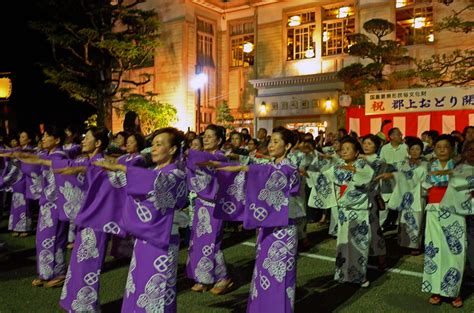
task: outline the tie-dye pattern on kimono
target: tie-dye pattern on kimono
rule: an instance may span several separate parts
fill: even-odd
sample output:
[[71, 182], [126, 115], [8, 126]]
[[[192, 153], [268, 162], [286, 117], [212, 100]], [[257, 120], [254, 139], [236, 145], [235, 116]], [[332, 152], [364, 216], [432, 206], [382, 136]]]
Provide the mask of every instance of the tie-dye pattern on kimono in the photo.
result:
[[223, 253], [221, 249], [223, 232], [223, 221], [215, 217], [216, 197], [219, 186], [215, 169], [208, 167], [199, 167], [195, 163], [210, 161], [226, 162], [227, 160], [220, 150], [213, 154], [205, 152], [190, 150], [186, 161], [187, 181], [188, 189], [194, 191], [197, 195], [195, 202], [193, 222], [191, 232], [186, 269], [187, 276], [198, 283], [205, 284], [213, 284], [216, 282], [227, 279], [228, 275]]
[[400, 246], [415, 249], [420, 249], [424, 232], [424, 209], [426, 205], [425, 192], [423, 188], [426, 179], [428, 168], [428, 163], [422, 161], [412, 164], [406, 160], [397, 165], [397, 172], [393, 172], [395, 184], [392, 195], [387, 205], [391, 209], [399, 211], [398, 242]]
[[175, 217], [179, 210], [185, 206], [187, 194], [185, 178], [185, 173], [173, 163], [163, 168], [155, 170], [128, 167], [127, 174], [127, 194], [133, 198], [136, 206], [127, 208], [123, 216], [127, 218], [127, 231], [137, 237], [133, 252], [132, 261], [130, 265], [122, 307], [122, 312], [162, 312], [171, 313], [177, 311], [177, 287], [176, 289], [179, 242], [178, 226], [175, 221]]
[[[37, 267], [39, 278], [45, 280], [49, 280], [55, 277], [65, 275], [67, 266], [65, 257], [67, 238], [68, 223], [64, 222], [59, 219], [59, 211], [63, 209], [59, 207], [58, 198], [58, 189], [55, 180], [52, 167], [48, 166], [42, 166], [42, 192], [39, 201], [40, 206], [36, 234], [36, 245]], [[56, 150], [43, 157], [49, 160], [62, 160], [68, 157], [62, 150]]]
[[[450, 196], [447, 190], [448, 183], [454, 184], [457, 180], [450, 180], [449, 175], [428, 175], [426, 184], [431, 186], [428, 192], [428, 203], [426, 207], [427, 214], [426, 219], [424, 267], [422, 286], [422, 291], [447, 297], [457, 297], [460, 291], [464, 269], [466, 254], [466, 230], [465, 215], [455, 209], [454, 211], [447, 201], [444, 206], [439, 206], [445, 197], [453, 197], [454, 190], [450, 188]], [[450, 159], [444, 168], [443, 168], [438, 159], [431, 164], [430, 172], [442, 170], [451, 170], [454, 166], [454, 162]], [[442, 195], [436, 195], [432, 192], [435, 190]], [[441, 197], [442, 201], [429, 199], [438, 199]]]
[[249, 165], [245, 189], [253, 192], [247, 192], [244, 226], [248, 228], [259, 228], [257, 243], [257, 253], [247, 308], [247, 312], [252, 313], [262, 312], [287, 313], [294, 311], [294, 305], [296, 286], [296, 265], [298, 237], [294, 218], [290, 218], [290, 206], [291, 198], [297, 196], [301, 187], [298, 170], [286, 159], [279, 164]]
[[366, 281], [366, 275], [369, 252], [369, 248], [371, 240], [371, 233], [369, 217], [371, 203], [369, 197], [369, 188], [374, 175], [374, 171], [364, 159], [358, 159], [352, 163], [356, 170], [355, 174], [351, 171], [343, 169], [338, 166], [348, 165], [342, 160], [337, 164], [328, 169], [324, 173], [329, 180], [343, 190], [343, 195], [339, 194], [338, 199], [339, 220], [338, 227], [336, 255], [336, 265], [335, 280], [342, 282], [348, 282], [360, 284]]

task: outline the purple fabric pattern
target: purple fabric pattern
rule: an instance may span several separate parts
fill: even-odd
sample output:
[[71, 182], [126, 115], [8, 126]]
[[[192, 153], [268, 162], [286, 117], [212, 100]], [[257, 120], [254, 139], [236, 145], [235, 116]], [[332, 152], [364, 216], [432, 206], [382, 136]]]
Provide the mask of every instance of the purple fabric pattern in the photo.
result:
[[[27, 199], [32, 200], [38, 200], [41, 196], [42, 188], [41, 183], [42, 179], [41, 166], [32, 164], [21, 163], [21, 170], [26, 176], [26, 187], [25, 191], [26, 191], [25, 195]], [[43, 157], [47, 155], [47, 152], [43, 150], [36, 153], [39, 157]]]
[[[85, 176], [85, 184], [87, 187], [87, 193], [84, 201], [75, 221], [77, 225], [82, 225], [86, 227], [78, 227], [77, 236], [73, 250], [71, 255], [71, 259], [61, 297], [60, 305], [65, 309], [72, 312], [95, 312], [99, 310], [99, 284], [100, 272], [104, 261], [109, 235], [112, 231], [103, 228], [107, 225], [111, 227], [115, 225], [108, 224], [110, 212], [107, 211], [114, 206], [103, 206], [106, 200], [109, 195], [103, 193], [112, 190], [107, 188], [97, 191], [97, 188], [104, 184], [109, 187], [111, 183], [120, 186], [123, 184], [124, 180], [119, 177], [112, 176], [109, 182], [109, 177], [105, 171], [93, 165], [92, 162], [105, 160], [102, 154], [97, 154], [87, 162], [87, 172]], [[90, 224], [94, 225], [91, 228], [86, 226]], [[95, 221], [93, 217], [95, 213], [97, 217]], [[120, 233], [114, 230], [115, 233]]]
[[215, 206], [213, 203], [197, 198], [195, 204], [195, 213], [193, 221], [191, 239], [189, 246], [189, 251], [187, 264], [186, 268], [187, 276], [199, 283], [204, 284], [212, 284], [216, 282], [227, 278], [227, 270], [223, 253], [221, 249], [223, 233], [222, 231], [223, 221], [215, 218], [213, 218]]
[[[12, 197], [8, 227], [9, 230], [19, 232], [24, 232], [31, 231], [32, 227], [31, 213], [29, 207], [29, 200], [25, 197], [26, 193], [26, 176], [21, 169], [21, 162], [15, 159], [7, 159], [5, 161], [5, 167], [0, 182], [0, 188], [12, 191]], [[11, 152], [20, 151], [20, 149], [11, 149], [4, 152]], [[28, 150], [23, 148], [21, 151]]]
[[[231, 172], [217, 171], [216, 177], [219, 187], [216, 198], [216, 207], [214, 211], [214, 217], [221, 220], [228, 221], [244, 221], [245, 207], [245, 200], [246, 196], [245, 192], [246, 172], [237, 172], [239, 173]], [[227, 165], [236, 165], [231, 163], [230, 163]], [[227, 164], [223, 164], [225, 167]]]
[[199, 197], [208, 201], [214, 201], [219, 187], [217, 179], [215, 177], [216, 170], [213, 168], [196, 166], [196, 163], [211, 161], [227, 162], [227, 159], [220, 150], [213, 154], [206, 152], [190, 150], [186, 162], [186, 166], [188, 173], [188, 188], [196, 193]]
[[[81, 173], [74, 175], [55, 174], [55, 178], [58, 189], [58, 196], [59, 218], [62, 221], [68, 222], [74, 220], [82, 205], [83, 205], [85, 192], [87, 191], [86, 179], [85, 174]], [[79, 166], [86, 166], [90, 160], [86, 157], [81, 157], [71, 160], [66, 160], [68, 159], [53, 161], [52, 164], [52, 168], [56, 169]]]
[[158, 247], [139, 239], [136, 240], [128, 275], [122, 307], [122, 312], [157, 312], [172, 313], [177, 312], [177, 295], [176, 280], [178, 260], [179, 242], [179, 236], [175, 235], [170, 238], [168, 248]]
[[121, 223], [122, 227], [137, 238], [148, 242], [158, 247], [167, 247], [169, 243], [169, 238], [173, 224], [174, 211], [185, 206], [187, 193], [185, 179], [185, 173], [178, 168], [176, 164], [170, 164], [158, 170], [153, 170], [134, 167], [128, 167], [126, 175], [128, 183], [127, 188], [127, 194], [133, 198], [133, 205], [128, 207], [124, 211]]
[[260, 229], [257, 241], [257, 256], [251, 283], [250, 288], [250, 293], [247, 308], [247, 313], [259, 313], [263, 312], [282, 313], [288, 313], [293, 312], [296, 287], [296, 276], [297, 232], [296, 225], [289, 225], [284, 227], [266, 228]]
[[289, 197], [298, 193], [300, 183], [297, 169], [289, 165], [259, 164], [259, 165], [249, 165], [248, 178], [246, 184], [246, 190], [252, 190], [247, 195], [245, 211], [244, 227], [250, 229], [260, 227], [269, 227], [286, 226], [289, 222]]
[[69, 312], [98, 312], [100, 307], [99, 301], [100, 273], [105, 257], [108, 238], [109, 235], [99, 231], [95, 231], [91, 228], [83, 228], [78, 230], [75, 244], [71, 254], [71, 258], [65, 281], [60, 298], [60, 306]]
[[195, 191], [198, 196], [195, 202], [193, 223], [189, 249], [188, 260], [186, 268], [187, 276], [199, 283], [204, 284], [211, 284], [227, 278], [227, 270], [223, 253], [221, 249], [222, 239], [222, 231], [223, 221], [215, 218], [215, 201], [219, 186], [215, 168], [199, 167], [195, 163], [210, 161], [226, 162], [226, 158], [220, 150], [214, 154], [192, 150], [190, 150], [187, 161], [188, 185], [189, 189]]
[[[134, 239], [133, 236], [128, 235], [124, 238], [117, 236], [113, 235], [111, 240], [112, 244], [110, 252], [110, 255], [116, 258], [129, 258], [132, 256]], [[143, 156], [139, 153], [132, 154], [126, 154], [121, 156], [117, 159], [117, 163], [128, 166], [144, 167], [145, 163]], [[130, 206], [134, 206], [133, 198], [127, 195], [125, 189], [125, 192], [121, 194], [122, 198], [115, 199], [117, 206], [118, 211], [121, 204], [124, 207], [121, 209], [122, 213]], [[121, 219], [118, 222], [121, 227]]]
[[81, 154], [82, 150], [82, 146], [79, 144], [71, 144], [69, 145], [64, 145], [63, 147], [63, 151], [66, 152], [67, 155], [69, 159], [73, 159], [77, 157]]
[[[40, 206], [36, 236], [36, 246], [37, 268], [39, 277], [44, 280], [49, 280], [58, 276], [64, 275], [66, 270], [65, 256], [65, 252], [67, 241], [67, 236], [68, 224], [59, 220], [59, 213], [60, 209], [57, 202], [57, 188], [54, 177], [53, 172], [51, 167], [41, 167], [42, 173], [42, 192], [39, 201]], [[66, 158], [65, 153], [60, 150], [56, 150], [43, 157], [49, 160], [60, 160]]]
[[75, 219], [75, 224], [80, 227], [89, 227], [95, 230], [123, 237], [127, 234], [119, 225], [122, 213], [121, 207], [125, 204], [125, 187], [127, 183], [125, 173], [121, 171], [107, 171], [92, 164], [94, 161], [104, 161], [103, 156], [98, 154], [91, 159], [87, 167], [86, 177], [87, 185], [87, 190], [83, 204]]
[[124, 227], [137, 237], [130, 266], [122, 308], [122, 312], [176, 312], [176, 282], [179, 242], [179, 235], [172, 235], [173, 219], [175, 211], [180, 209], [185, 205], [187, 193], [186, 188], [185, 173], [174, 163], [159, 169], [145, 169], [133, 167], [127, 167], [127, 177], [128, 181], [127, 192], [134, 200], [135, 206], [126, 208], [124, 215]]

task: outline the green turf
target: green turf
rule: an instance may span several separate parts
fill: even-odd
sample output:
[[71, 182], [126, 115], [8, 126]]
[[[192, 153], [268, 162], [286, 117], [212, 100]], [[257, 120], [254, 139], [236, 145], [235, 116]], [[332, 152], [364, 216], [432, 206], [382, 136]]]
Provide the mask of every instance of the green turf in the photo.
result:
[[[420, 291], [422, 278], [369, 270], [369, 277], [372, 282], [371, 288], [364, 289], [348, 284], [338, 284], [333, 281], [334, 266], [333, 262], [302, 256], [298, 262], [298, 282], [296, 294], [296, 312], [442, 312], [474, 312], [474, 297], [470, 295], [474, 286], [464, 286], [463, 291], [466, 297], [464, 308], [459, 310], [452, 309], [450, 305], [446, 303], [439, 307], [433, 307], [427, 303], [428, 295]], [[58, 304], [61, 289], [32, 288], [31, 282], [36, 276], [35, 262], [34, 237], [21, 238], [12, 238], [8, 233], [2, 232], [0, 238], [8, 243], [11, 252], [0, 258], [0, 313], [9, 312], [63, 312]], [[210, 293], [196, 294], [189, 290], [193, 283], [184, 276], [184, 269], [186, 257], [186, 249], [181, 249], [178, 276], [178, 311], [195, 313], [228, 312], [245, 312], [251, 276], [254, 263], [255, 249], [251, 244], [255, 240], [252, 232], [236, 234], [227, 233], [225, 239], [225, 256], [229, 271], [235, 282], [235, 290], [223, 296], [214, 296]], [[127, 273], [128, 265], [108, 257], [101, 275], [101, 291], [100, 296], [103, 312], [119, 312]], [[394, 236], [388, 236], [388, 245], [390, 253], [389, 265], [401, 269], [418, 272], [422, 270], [423, 257], [404, 256], [396, 245]], [[335, 241], [327, 235], [327, 229], [318, 229], [312, 224], [309, 229], [309, 236], [315, 246], [306, 253], [334, 257]]]

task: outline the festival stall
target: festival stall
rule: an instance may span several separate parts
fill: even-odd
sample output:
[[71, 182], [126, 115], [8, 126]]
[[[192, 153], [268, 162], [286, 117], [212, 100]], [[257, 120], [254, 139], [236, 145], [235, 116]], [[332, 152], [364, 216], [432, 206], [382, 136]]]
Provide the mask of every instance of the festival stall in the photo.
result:
[[380, 131], [383, 119], [392, 121], [383, 130], [386, 135], [389, 129], [397, 126], [405, 136], [416, 136], [420, 137], [422, 132], [428, 130], [436, 130], [442, 133], [449, 133], [454, 130], [462, 131], [465, 126], [474, 125], [474, 87], [448, 87], [379, 91], [365, 94], [365, 107], [348, 107], [346, 113], [346, 128], [362, 136], [370, 133], [375, 134]]

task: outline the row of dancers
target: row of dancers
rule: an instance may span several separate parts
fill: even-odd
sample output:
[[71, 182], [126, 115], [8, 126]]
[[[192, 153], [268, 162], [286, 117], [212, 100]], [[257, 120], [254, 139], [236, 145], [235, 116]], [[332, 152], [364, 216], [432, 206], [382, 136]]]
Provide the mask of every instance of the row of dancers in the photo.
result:
[[[474, 141], [466, 140], [459, 161], [453, 161], [455, 144], [451, 135], [440, 135], [434, 142], [434, 157], [431, 163], [422, 159], [423, 144], [419, 138], [411, 138], [404, 143], [399, 128], [389, 130], [390, 143], [380, 147], [378, 136], [370, 135], [358, 139], [348, 136], [341, 138], [332, 155], [307, 148], [295, 133], [283, 127], [274, 128], [268, 143], [268, 155], [224, 153], [221, 149], [226, 141], [226, 129], [217, 125], [209, 125], [198, 142], [189, 142], [180, 130], [165, 127], [153, 132], [151, 146], [144, 150], [144, 139], [139, 133], [132, 133], [126, 140], [125, 155], [115, 158], [106, 153], [109, 143], [109, 130], [102, 128], [92, 128], [87, 131], [80, 145], [63, 149], [64, 131], [53, 126], [45, 127], [41, 151], [27, 145], [14, 149], [5, 149], [0, 155], [6, 162], [0, 186], [12, 192], [10, 228], [15, 230], [32, 228], [29, 200], [39, 201], [39, 215], [36, 230], [36, 254], [38, 278], [31, 283], [35, 286], [62, 287], [60, 305], [70, 312], [96, 312], [100, 310], [99, 299], [100, 274], [110, 237], [135, 237], [122, 306], [122, 312], [176, 312], [176, 282], [181, 210], [190, 203], [192, 208], [191, 235], [186, 266], [186, 275], [196, 283], [191, 290], [199, 292], [209, 291], [217, 296], [231, 291], [234, 283], [228, 273], [222, 248], [223, 226], [226, 221], [240, 222], [247, 229], [257, 229], [257, 251], [247, 306], [247, 312], [294, 312], [298, 241], [305, 237], [305, 217], [308, 207], [331, 210], [334, 224], [330, 229], [337, 237], [335, 281], [368, 287], [367, 266], [369, 255], [378, 255], [382, 267], [385, 262], [385, 243], [379, 220], [380, 211], [385, 205], [398, 219], [399, 245], [416, 250], [425, 249], [422, 291], [431, 293], [430, 303], [439, 305], [446, 296], [454, 307], [462, 307], [460, 292], [467, 256], [468, 229], [472, 228], [472, 194], [474, 187]], [[69, 224], [75, 224], [76, 239], [68, 266], [65, 257]], [[306, 186], [310, 188], [309, 198], [305, 194]]]

